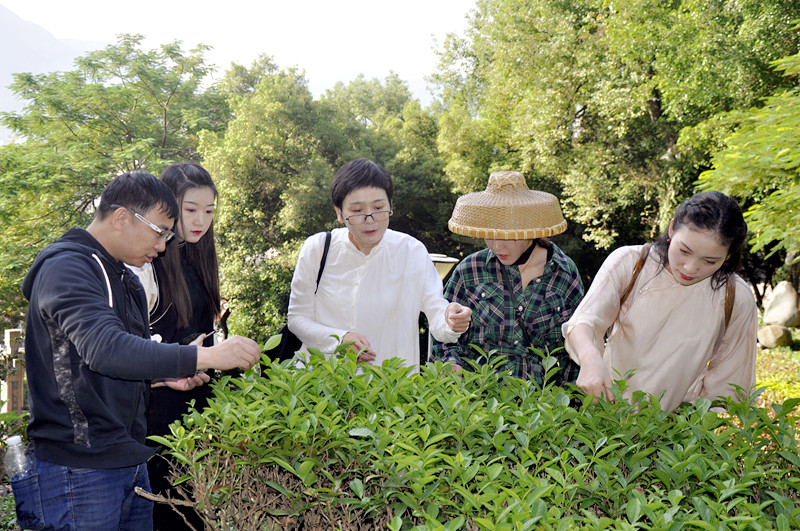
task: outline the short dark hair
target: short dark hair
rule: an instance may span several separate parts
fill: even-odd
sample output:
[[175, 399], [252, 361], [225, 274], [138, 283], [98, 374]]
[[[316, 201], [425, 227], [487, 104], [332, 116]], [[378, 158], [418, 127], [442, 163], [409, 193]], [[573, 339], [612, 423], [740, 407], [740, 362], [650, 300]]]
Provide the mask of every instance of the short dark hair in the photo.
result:
[[150, 173], [143, 171], [135, 171], [115, 176], [102, 192], [100, 198], [100, 203], [95, 213], [97, 219], [103, 220], [115, 209], [113, 205], [125, 207], [135, 212], [143, 214], [156, 206], [170, 218], [177, 220], [179, 213], [179, 208], [174, 195], [167, 185]]
[[[728, 273], [734, 272], [739, 268], [742, 252], [747, 234], [747, 227], [741, 208], [735, 200], [720, 192], [711, 191], [696, 194], [679, 205], [673, 217], [673, 230], [676, 231], [684, 225], [692, 225], [699, 229], [713, 232], [721, 244], [728, 247], [729, 258], [725, 260], [722, 267], [712, 275], [712, 284], [715, 290], [722, 286]], [[668, 264], [668, 242], [669, 234], [668, 229], [654, 244], [663, 264]]]
[[[165, 281], [159, 283], [159, 307], [155, 311], [174, 311], [178, 328], [188, 327], [193, 315], [191, 292], [204, 294], [206, 303], [212, 315], [218, 316], [221, 308], [217, 250], [216, 252], [213, 218], [208, 230], [197, 243], [180, 245], [174, 243], [167, 246], [163, 254], [154, 264], [157, 274]], [[218, 193], [209, 172], [199, 164], [186, 162], [173, 164], [164, 169], [161, 174], [161, 179], [170, 189], [182, 207], [184, 197], [187, 191], [197, 188], [210, 188], [216, 200]], [[182, 254], [197, 274], [202, 285], [188, 287], [183, 273]], [[181, 221], [179, 216], [175, 225], [180, 227]]]
[[347, 163], [338, 170], [331, 185], [331, 195], [334, 206], [341, 210], [345, 198], [355, 190], [366, 188], [379, 188], [385, 191], [391, 205], [393, 197], [393, 182], [387, 170], [380, 165], [368, 159], [360, 158]]

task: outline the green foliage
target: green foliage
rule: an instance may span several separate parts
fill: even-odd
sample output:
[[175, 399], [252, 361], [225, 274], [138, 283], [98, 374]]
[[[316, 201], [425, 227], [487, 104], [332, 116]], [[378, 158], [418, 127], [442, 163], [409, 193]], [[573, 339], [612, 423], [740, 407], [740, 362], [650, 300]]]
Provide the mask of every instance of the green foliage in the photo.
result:
[[[5, 412], [0, 412], [0, 457], [5, 455], [7, 438], [14, 435], [20, 435], [24, 437], [25, 431], [29, 417], [28, 413], [24, 411], [9, 411]], [[0, 461], [0, 482], [5, 482], [6, 476], [4, 468]], [[0, 409], [2, 409], [5, 403], [3, 400], [0, 400]], [[6, 501], [0, 496], [0, 507]], [[2, 525], [4, 521], [0, 520], [0, 529], [6, 529]], [[0, 374], [0, 380], [5, 378]], [[13, 514], [13, 503], [12, 506], [11, 504]]]
[[[14, 435], [24, 435], [29, 415], [27, 411], [12, 411], [0, 412], [0, 455], [4, 455], [5, 447], [5, 442], [8, 437]], [[24, 359], [24, 354], [15, 348], [9, 352], [6, 345], [0, 345], [0, 382], [6, 382], [13, 375], [19, 375], [18, 371], [24, 372], [24, 365], [20, 362]], [[6, 403], [0, 398], [0, 409], [1, 411]], [[0, 465], [0, 478], [4, 478], [2, 468]]]
[[445, 227], [456, 199], [449, 182], [445, 179], [442, 160], [436, 145], [439, 128], [437, 118], [431, 110], [422, 108], [418, 101], [412, 99], [408, 86], [392, 73], [382, 83], [377, 80], [366, 80], [360, 76], [347, 85], [339, 83], [319, 101], [326, 115], [332, 118], [331, 126], [321, 132], [320, 137], [326, 153], [337, 153], [336, 159], [329, 158], [336, 168], [357, 157], [369, 158], [383, 165], [392, 176], [394, 183], [393, 215], [390, 227], [418, 238], [433, 252], [457, 255], [462, 248]]
[[[800, 130], [800, 89], [795, 87], [778, 93], [767, 99], [763, 107], [729, 115], [729, 124], [738, 125], [735, 132], [725, 141], [726, 147], [713, 157], [714, 168], [702, 174], [699, 181], [701, 190], [718, 189], [746, 201], [749, 207], [746, 213], [749, 229], [753, 235], [751, 243], [755, 251], [769, 246], [772, 252], [783, 250], [794, 255], [800, 250], [800, 153], [796, 132]], [[800, 74], [800, 53], [775, 62], [776, 69], [793, 78]]]
[[1, 322], [9, 326], [17, 325], [24, 302], [19, 292], [20, 282], [37, 252], [72, 226], [86, 226], [93, 215], [94, 203], [107, 182], [115, 175], [143, 168], [156, 174], [171, 161], [196, 159], [197, 134], [202, 130], [219, 130], [228, 118], [227, 103], [213, 90], [203, 90], [201, 83], [210, 71], [202, 59], [207, 47], [201, 46], [186, 54], [177, 42], [149, 51], [141, 50], [142, 36], [122, 35], [117, 44], [76, 59], [75, 70], [45, 74], [18, 73], [11, 88], [27, 105], [20, 113], [0, 113], [0, 121], [25, 141], [0, 147], [0, 261], [3, 273], [0, 277]]
[[0, 530], [12, 530], [17, 528], [16, 523], [15, 505], [13, 497], [0, 497]]
[[615, 387], [617, 401], [592, 403], [589, 397], [549, 385], [541, 388], [532, 383], [499, 375], [491, 362], [455, 375], [447, 364], [428, 364], [416, 375], [393, 359], [379, 367], [357, 365], [352, 355], [327, 359], [315, 354], [306, 369], [274, 363], [260, 376], [250, 371], [243, 377], [221, 380], [206, 411], [187, 414], [182, 425], [174, 423], [171, 436], [156, 438], [180, 464], [174, 478], [188, 486], [207, 525], [219, 529], [381, 528], [398, 529], [592, 529], [769, 528], [788, 529], [800, 526], [799, 482], [794, 472], [799, 464], [796, 417], [791, 416], [800, 398], [773, 406], [773, 411], [727, 400], [728, 417], [716, 414], [707, 399], [668, 415], [659, 408], [657, 399], [636, 393], [632, 404], [620, 400], [621, 387]]
[[414, 101], [406, 84], [393, 73], [382, 82], [359, 77], [347, 85], [341, 83], [315, 102], [299, 69], [279, 69], [269, 57], [261, 56], [248, 68], [234, 64], [220, 82], [204, 89], [202, 82], [210, 71], [203, 61], [204, 46], [185, 54], [177, 42], [149, 52], [140, 49], [141, 36], [121, 36], [118, 44], [78, 59], [75, 70], [42, 75], [18, 74], [13, 89], [29, 104], [20, 114], [5, 114], [1, 120], [27, 140], [0, 148], [0, 258], [3, 274], [0, 278], [1, 319], [10, 327], [24, 319], [25, 303], [18, 288], [37, 251], [74, 225], [85, 226], [90, 221], [96, 198], [111, 177], [121, 172], [143, 169], [156, 173], [173, 160], [202, 160], [215, 180], [220, 193], [216, 232], [221, 258], [222, 291], [231, 310], [230, 329], [242, 333], [262, 329], [262, 341], [283, 322], [294, 261], [303, 240], [311, 234], [338, 226], [329, 197], [329, 186], [336, 168], [357, 157], [369, 157], [384, 165], [394, 177], [396, 191], [392, 227], [436, 246], [431, 251], [458, 255], [465, 245], [451, 238], [445, 226], [455, 199], [436, 148], [437, 117]]
[[263, 340], [279, 327], [288, 299], [290, 281], [301, 239], [323, 228], [333, 217], [327, 200], [326, 181], [333, 170], [320, 155], [315, 129], [319, 121], [318, 111], [302, 75], [293, 70], [280, 71], [268, 58], [261, 57], [249, 70], [238, 67], [229, 72], [222, 85], [234, 91], [226, 93], [235, 117], [228, 125], [224, 135], [201, 134], [200, 149], [205, 158], [204, 165], [211, 172], [220, 194], [216, 230], [220, 250], [222, 290], [232, 311], [230, 324], [234, 331], [264, 330], [265, 336], [254, 339]]
[[792, 329], [793, 343], [789, 346], [770, 349], [759, 349], [756, 359], [757, 386], [765, 388], [759, 398], [761, 404], [783, 401], [786, 397], [800, 397], [800, 329]]
[[220, 207], [217, 222], [224, 294], [232, 310], [231, 327], [246, 334], [260, 329], [262, 342], [284, 322], [290, 281], [298, 250], [307, 236], [338, 226], [328, 188], [338, 167], [357, 157], [368, 157], [385, 166], [394, 179], [395, 191], [391, 228], [409, 233], [431, 246], [431, 252], [452, 253], [461, 248], [459, 243], [450, 238], [445, 225], [455, 200], [435, 148], [438, 129], [435, 117], [413, 100], [407, 87], [396, 75], [390, 75], [383, 83], [359, 77], [347, 85], [340, 83], [318, 100], [313, 100], [304, 77], [297, 70], [280, 70], [269, 58], [262, 57], [248, 69], [235, 65], [220, 85], [235, 115], [224, 135], [202, 134], [200, 150], [220, 192]]
[[446, 110], [442, 116], [439, 143], [447, 174], [456, 190], [479, 190], [491, 170], [512, 169], [523, 171], [536, 186], [560, 195], [567, 217], [585, 227], [581, 236], [601, 250], [654, 236], [669, 218], [676, 205], [690, 194], [696, 177], [706, 168], [723, 125], [716, 117], [729, 111], [748, 109], [762, 98], [789, 83], [769, 68], [770, 62], [797, 51], [800, 40], [788, 22], [800, 11], [798, 0], [725, 2], [711, 0], [610, 2], [603, 0], [485, 0], [478, 2], [464, 36], [449, 35], [440, 53], [440, 69], [435, 76]]

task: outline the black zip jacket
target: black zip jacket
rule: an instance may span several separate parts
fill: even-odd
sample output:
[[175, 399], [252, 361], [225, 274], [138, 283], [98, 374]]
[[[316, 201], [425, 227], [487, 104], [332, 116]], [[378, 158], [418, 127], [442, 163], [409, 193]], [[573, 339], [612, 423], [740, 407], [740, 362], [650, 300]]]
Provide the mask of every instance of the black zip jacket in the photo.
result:
[[141, 285], [135, 275], [111, 256], [90, 233], [83, 229], [72, 229], [40, 253], [23, 281], [22, 292], [30, 302], [26, 324], [25, 355], [31, 417], [27, 432], [37, 458], [59, 465], [90, 468], [113, 468], [131, 466], [144, 462], [155, 451], [145, 445], [146, 424], [144, 410], [150, 379], [185, 376], [196, 372], [196, 347], [150, 341], [146, 300]]

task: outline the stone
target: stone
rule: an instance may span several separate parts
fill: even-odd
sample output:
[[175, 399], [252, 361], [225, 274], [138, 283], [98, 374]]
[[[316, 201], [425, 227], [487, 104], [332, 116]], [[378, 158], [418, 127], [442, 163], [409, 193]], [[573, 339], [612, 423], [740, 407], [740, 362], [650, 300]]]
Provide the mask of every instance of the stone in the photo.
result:
[[800, 313], [798, 310], [798, 294], [790, 282], [786, 281], [781, 281], [774, 289], [769, 302], [765, 303], [763, 318], [764, 325], [775, 325], [791, 327], [795, 327], [800, 325]]
[[759, 329], [757, 335], [759, 344], [765, 348], [773, 348], [792, 345], [792, 333], [786, 326], [773, 325], [769, 325]]

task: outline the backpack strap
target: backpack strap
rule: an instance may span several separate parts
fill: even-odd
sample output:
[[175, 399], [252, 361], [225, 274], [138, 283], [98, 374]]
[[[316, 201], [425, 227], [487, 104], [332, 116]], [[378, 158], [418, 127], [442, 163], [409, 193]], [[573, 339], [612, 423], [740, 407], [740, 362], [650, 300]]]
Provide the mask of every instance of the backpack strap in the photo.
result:
[[[725, 288], [726, 290], [724, 307], [725, 325], [726, 330], [729, 325], [732, 315], [733, 308], [735, 301], [735, 278], [733, 273], [729, 273], [726, 277]], [[630, 294], [641, 270], [645, 264], [651, 245], [646, 243], [642, 248], [640, 255], [634, 268], [633, 275], [627, 287], [620, 300], [621, 307]]]
[[731, 318], [735, 299], [735, 278], [733, 273], [729, 273], [726, 277], [725, 289], [726, 290], [724, 310], [725, 318], [725, 328], [727, 329]]
[[620, 300], [620, 307], [621, 307], [630, 294], [639, 275], [645, 263], [648, 256], [651, 245], [649, 243], [643, 245], [638, 259], [634, 268], [632, 277], [627, 287]]

